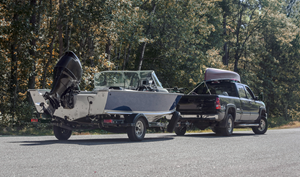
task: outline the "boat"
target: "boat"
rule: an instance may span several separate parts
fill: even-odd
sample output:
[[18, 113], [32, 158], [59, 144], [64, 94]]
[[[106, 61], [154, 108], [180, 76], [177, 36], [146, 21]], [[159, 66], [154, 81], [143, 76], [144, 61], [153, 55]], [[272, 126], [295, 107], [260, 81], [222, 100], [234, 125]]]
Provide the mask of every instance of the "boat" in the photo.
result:
[[205, 77], [204, 81], [221, 80], [230, 80], [234, 81], [241, 82], [240, 75], [237, 73], [233, 71], [219, 69], [213, 68], [207, 68], [205, 72]]
[[[40, 116], [39, 120], [50, 120], [56, 138], [60, 140], [67, 140], [71, 135], [72, 131], [80, 130], [101, 129], [111, 132], [127, 132], [129, 139], [133, 141], [139, 141], [143, 140], [147, 128], [162, 128], [166, 127], [169, 132], [173, 131], [181, 114], [176, 111], [176, 106], [183, 94], [177, 93], [170, 93], [164, 88], [153, 70], [131, 71], [104, 71], [94, 74], [94, 89], [91, 91], [80, 91], [79, 86], [82, 73], [82, 69], [80, 61], [76, 55], [72, 52], [66, 52], [64, 56], [59, 60], [54, 69], [54, 80], [52, 90], [40, 89], [28, 89], [37, 112]], [[166, 119], [166, 115], [171, 115], [171, 119]]]

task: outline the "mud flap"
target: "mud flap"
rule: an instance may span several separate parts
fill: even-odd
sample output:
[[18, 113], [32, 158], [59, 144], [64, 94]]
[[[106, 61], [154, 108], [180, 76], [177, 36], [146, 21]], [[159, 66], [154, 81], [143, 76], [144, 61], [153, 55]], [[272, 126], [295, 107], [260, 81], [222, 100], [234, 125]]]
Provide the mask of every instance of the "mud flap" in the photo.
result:
[[172, 116], [171, 120], [170, 120], [168, 125], [167, 127], [167, 131], [171, 133], [173, 132], [175, 127], [176, 127], [177, 123], [179, 120], [179, 119], [181, 116], [179, 112], [175, 111]]

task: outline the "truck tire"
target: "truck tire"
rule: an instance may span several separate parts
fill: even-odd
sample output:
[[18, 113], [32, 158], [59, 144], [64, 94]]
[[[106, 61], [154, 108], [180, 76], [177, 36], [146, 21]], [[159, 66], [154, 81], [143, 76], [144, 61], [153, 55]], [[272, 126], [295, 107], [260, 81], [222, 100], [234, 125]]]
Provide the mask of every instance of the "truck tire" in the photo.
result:
[[142, 141], [144, 138], [146, 131], [146, 124], [144, 118], [141, 117], [139, 118], [134, 122], [134, 126], [132, 126], [127, 128], [127, 132], [128, 138], [132, 141]]
[[72, 130], [65, 129], [57, 126], [53, 125], [53, 130], [55, 137], [59, 140], [68, 140], [70, 137], [72, 133]]
[[260, 123], [258, 127], [252, 127], [253, 132], [256, 134], [262, 134], [266, 133], [266, 132], [268, 128], [268, 124], [267, 120], [264, 116], [262, 117], [261, 118]]
[[170, 119], [169, 123], [167, 127], [167, 131], [171, 133], [174, 131], [174, 127], [175, 128], [180, 117], [180, 113], [176, 111], [175, 111], [172, 116], [171, 121]]
[[178, 126], [180, 127], [175, 127], [175, 131], [176, 135], [181, 136], [182, 136], [186, 133], [187, 127], [185, 126]]
[[224, 128], [220, 128], [220, 134], [223, 136], [231, 136], [233, 131], [234, 123], [233, 118], [231, 114], [228, 114], [225, 121], [226, 121], [225, 127]]

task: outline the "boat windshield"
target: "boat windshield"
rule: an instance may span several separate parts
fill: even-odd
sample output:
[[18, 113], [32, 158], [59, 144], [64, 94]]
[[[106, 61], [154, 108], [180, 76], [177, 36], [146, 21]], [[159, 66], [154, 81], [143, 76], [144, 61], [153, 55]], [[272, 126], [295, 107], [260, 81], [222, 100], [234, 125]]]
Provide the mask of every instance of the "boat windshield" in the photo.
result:
[[162, 87], [162, 86], [155, 74], [154, 71], [150, 70], [147, 70], [143, 71], [103, 71], [95, 74], [94, 81], [95, 90], [96, 89], [111, 89], [109, 88], [118, 89], [128, 89], [135, 90], [142, 86], [159, 87], [163, 88]]

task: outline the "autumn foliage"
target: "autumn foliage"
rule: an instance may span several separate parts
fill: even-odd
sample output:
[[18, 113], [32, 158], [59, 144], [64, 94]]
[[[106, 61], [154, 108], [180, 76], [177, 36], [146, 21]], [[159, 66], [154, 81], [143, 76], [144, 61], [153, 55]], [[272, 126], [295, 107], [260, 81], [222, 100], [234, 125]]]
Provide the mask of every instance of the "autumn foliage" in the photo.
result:
[[80, 86], [82, 90], [93, 90], [93, 73], [105, 70], [127, 70], [150, 69], [155, 70], [164, 87], [170, 88], [175, 86], [190, 89], [202, 80], [205, 69], [211, 67], [236, 71], [242, 76], [242, 82], [250, 85], [256, 94], [263, 93], [268, 113], [269, 120], [275, 125], [288, 121], [299, 120], [300, 55], [299, 22], [299, 15], [300, 1], [270, 0], [187, 0], [183, 1], [173, 0], [34, 0], [28, 1], [16, 0], [3, 0], [0, 4], [0, 115], [0, 124], [4, 126], [11, 125], [20, 126], [34, 116], [31, 108], [30, 99], [27, 94], [27, 89], [40, 88], [50, 89], [52, 84], [53, 68], [60, 57], [68, 50], [74, 51], [80, 59], [83, 66], [84, 74]]

